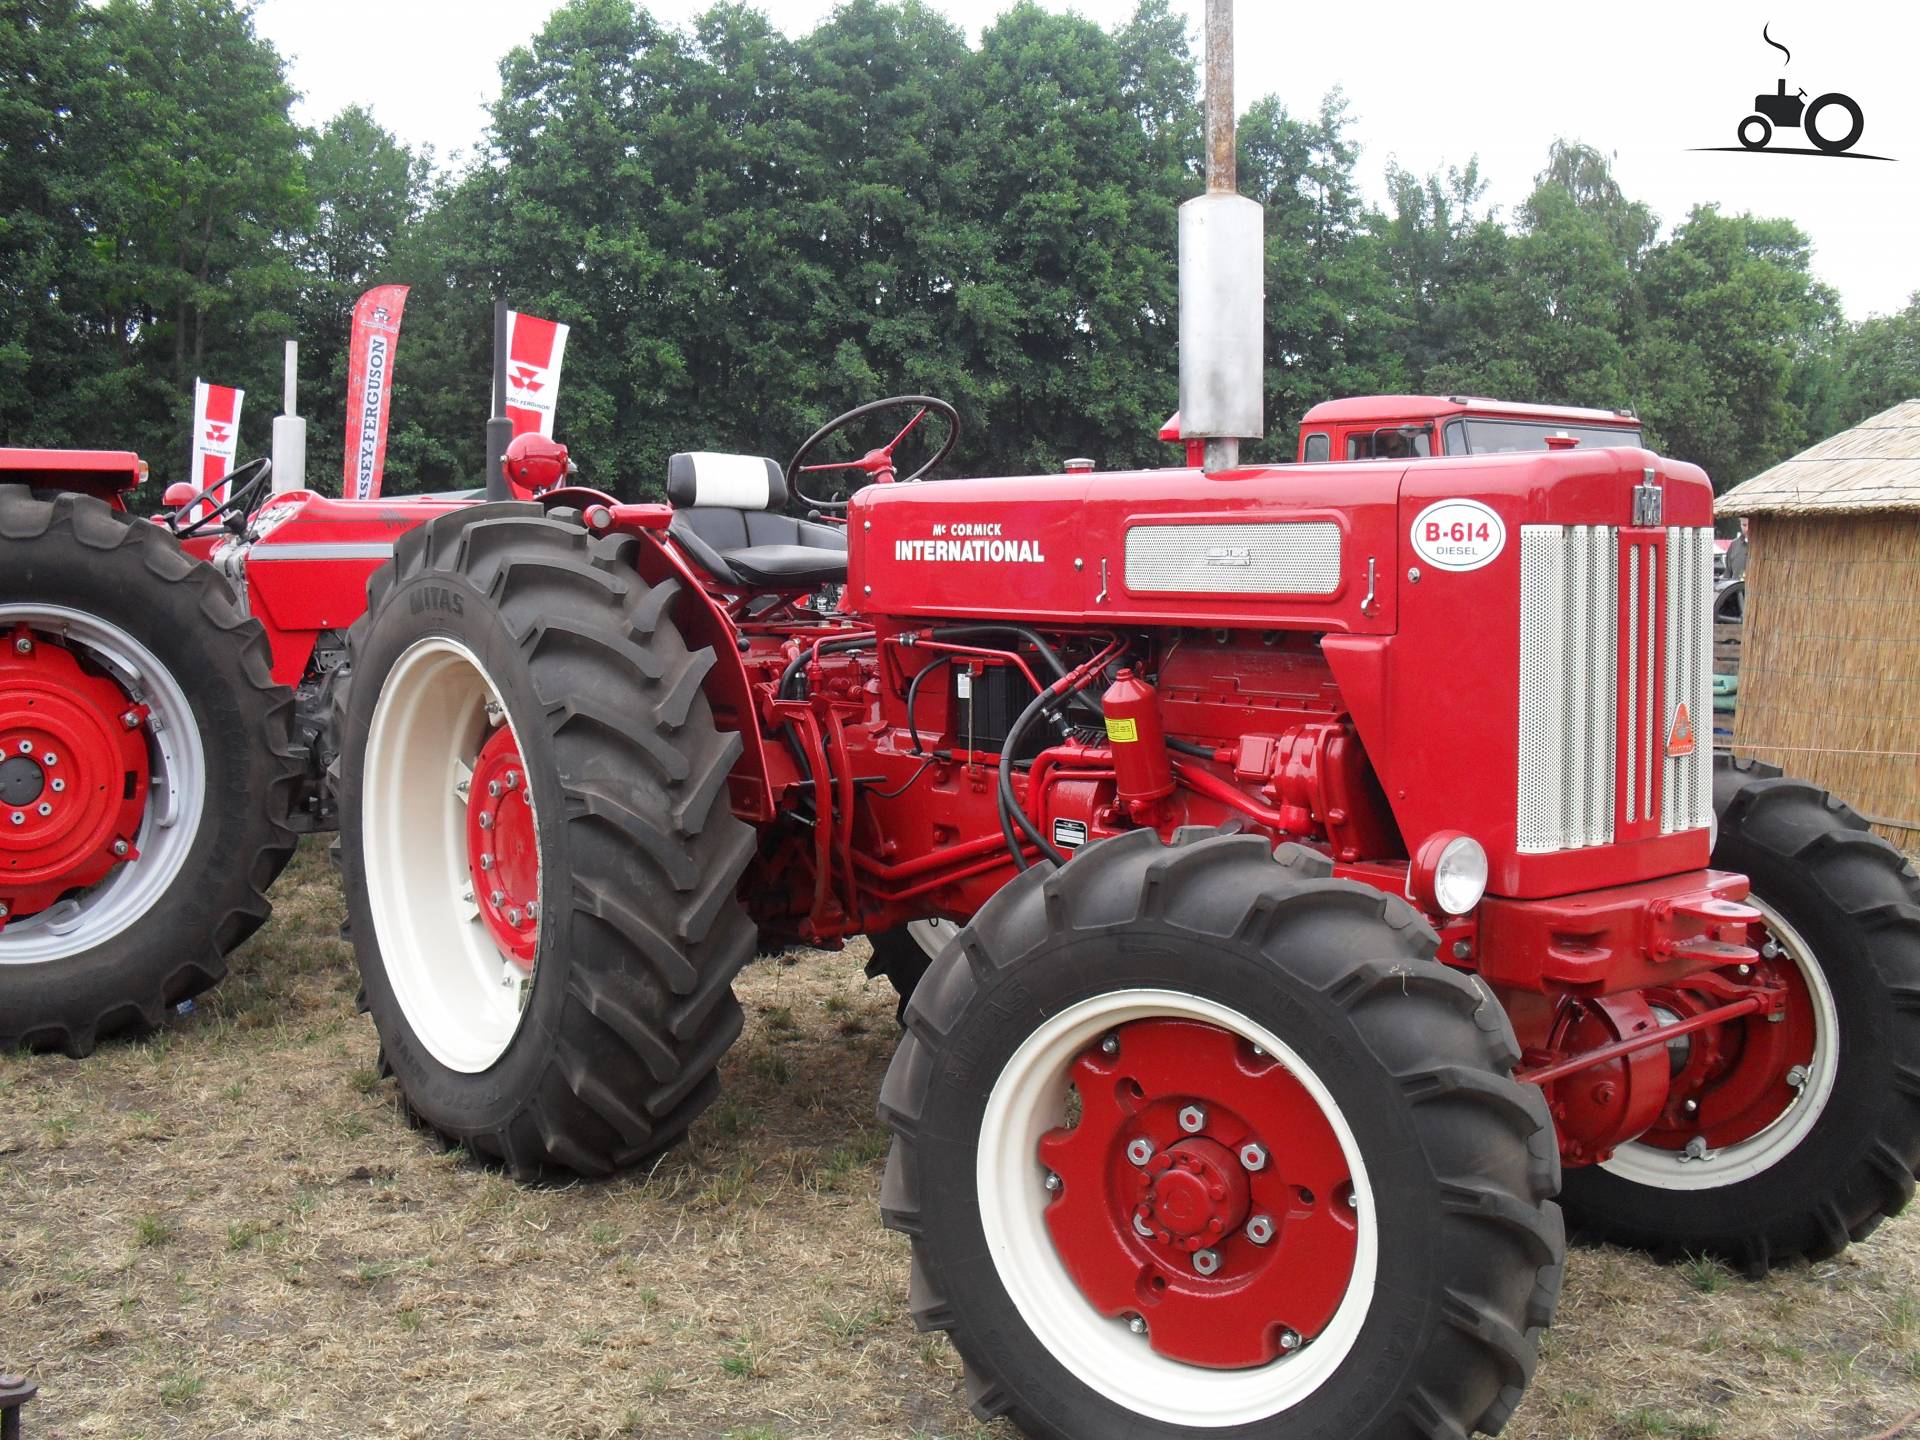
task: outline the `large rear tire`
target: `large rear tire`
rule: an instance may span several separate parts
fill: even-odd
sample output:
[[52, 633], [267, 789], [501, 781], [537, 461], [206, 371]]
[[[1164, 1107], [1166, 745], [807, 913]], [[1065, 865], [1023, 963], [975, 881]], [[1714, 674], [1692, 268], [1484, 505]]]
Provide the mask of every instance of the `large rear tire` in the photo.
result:
[[186, 554], [167, 531], [87, 497], [0, 486], [0, 791], [0, 1020], [0, 1044], [86, 1055], [99, 1039], [131, 1026], [157, 1027], [167, 1009], [213, 986], [226, 971], [225, 957], [270, 914], [265, 892], [294, 851], [288, 819], [300, 770], [290, 742], [291, 694], [273, 683], [267, 640], [214, 569]]
[[528, 1178], [549, 1167], [602, 1176], [675, 1142], [718, 1092], [717, 1064], [742, 1027], [729, 983], [754, 952], [756, 933], [735, 895], [755, 837], [729, 810], [727, 779], [741, 740], [716, 728], [701, 686], [715, 656], [686, 645], [672, 617], [677, 585], [648, 586], [636, 572], [633, 537], [592, 538], [579, 524], [534, 505], [504, 503], [452, 513], [406, 535], [370, 584], [371, 608], [349, 633], [352, 670], [339, 695], [341, 850], [350, 927], [383, 1057], [417, 1120]]
[[[1624, 1145], [1606, 1165], [1567, 1172], [1564, 1201], [1571, 1223], [1584, 1234], [1670, 1256], [1702, 1253], [1723, 1256], [1758, 1277], [1774, 1262], [1798, 1256], [1825, 1259], [1866, 1236], [1911, 1200], [1920, 1161], [1920, 877], [1892, 846], [1873, 834], [1864, 820], [1832, 795], [1763, 763], [1721, 758], [1715, 769], [1715, 800], [1720, 832], [1711, 858], [1715, 867], [1747, 874], [1771, 933], [1767, 963], [1780, 969], [1798, 997], [1780, 1027], [1745, 1019], [1734, 1064], [1712, 1082], [1725, 1093], [1772, 1095], [1764, 1113], [1699, 1154], [1643, 1141]], [[1785, 1080], [1751, 1087], [1741, 1068], [1780, 1032], [1804, 1029], [1804, 1049], [1773, 1062], [1792, 1066]], [[1715, 1089], [1697, 1099], [1703, 1128], [1713, 1120]]]
[[997, 894], [935, 962], [908, 1008], [909, 1031], [886, 1076], [880, 1111], [895, 1135], [881, 1194], [885, 1222], [912, 1237], [911, 1309], [920, 1328], [947, 1330], [966, 1367], [968, 1400], [981, 1419], [1006, 1414], [1027, 1434], [1065, 1439], [1411, 1440], [1500, 1428], [1520, 1398], [1559, 1292], [1565, 1242], [1553, 1203], [1559, 1162], [1542, 1096], [1509, 1077], [1518, 1052], [1504, 1013], [1477, 983], [1434, 962], [1435, 934], [1403, 901], [1326, 874], [1297, 848], [1279, 863], [1260, 838], [1184, 831], [1168, 846], [1147, 830], [1088, 847], [1061, 869], [1033, 868]]

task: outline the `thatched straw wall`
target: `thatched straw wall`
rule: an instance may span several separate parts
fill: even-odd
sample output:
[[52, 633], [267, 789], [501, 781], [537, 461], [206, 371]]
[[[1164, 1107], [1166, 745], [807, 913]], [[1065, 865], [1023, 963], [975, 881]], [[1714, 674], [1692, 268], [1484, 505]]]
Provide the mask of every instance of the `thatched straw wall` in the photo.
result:
[[1909, 511], [1868, 514], [1757, 514], [1752, 518], [1744, 649], [1734, 747], [1737, 754], [1758, 756], [1829, 789], [1876, 822], [1876, 828], [1905, 850], [1920, 850], [1920, 514]]

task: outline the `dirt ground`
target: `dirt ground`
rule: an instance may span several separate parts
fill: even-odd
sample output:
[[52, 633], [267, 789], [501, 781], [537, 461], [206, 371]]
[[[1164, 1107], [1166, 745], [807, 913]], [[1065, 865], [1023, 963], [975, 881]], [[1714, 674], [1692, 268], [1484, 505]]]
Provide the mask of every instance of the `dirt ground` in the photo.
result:
[[[226, 985], [154, 1038], [106, 1045], [93, 1059], [0, 1056], [0, 1370], [30, 1371], [44, 1394], [24, 1415], [26, 1440], [88, 1436], [727, 1437], [965, 1437], [1010, 1440], [1010, 1429], [975, 1425], [961, 1401], [957, 1363], [941, 1338], [916, 1335], [905, 1316], [907, 1245], [879, 1227], [877, 1197], [885, 1145], [872, 1105], [896, 1035], [891, 990], [862, 976], [864, 949], [756, 964], [739, 983], [750, 1024], [725, 1068], [726, 1095], [683, 1146], [645, 1172], [611, 1183], [527, 1189], [408, 1128], [376, 1071], [374, 1033], [352, 1004], [357, 983], [324, 853], [310, 844], [278, 886], [275, 920], [242, 951]], [[1617, 1250], [1577, 1250], [1540, 1376], [1507, 1433], [1519, 1440], [1627, 1440], [1631, 1437], [1890, 1437], [1920, 1429], [1920, 1216], [1906, 1216], [1836, 1262], [1792, 1267], [1756, 1285], [1705, 1262], [1669, 1268]]]

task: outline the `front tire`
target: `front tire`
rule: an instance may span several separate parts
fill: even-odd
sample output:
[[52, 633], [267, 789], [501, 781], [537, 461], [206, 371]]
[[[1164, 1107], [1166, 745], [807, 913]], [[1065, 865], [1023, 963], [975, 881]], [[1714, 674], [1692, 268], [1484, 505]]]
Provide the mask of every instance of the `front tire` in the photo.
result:
[[502, 504], [455, 512], [407, 534], [371, 583], [371, 606], [349, 635], [353, 671], [340, 696], [342, 860], [350, 927], [383, 1057], [417, 1120], [526, 1177], [550, 1168], [602, 1176], [671, 1145], [717, 1094], [717, 1064], [742, 1027], [730, 980], [753, 954], [756, 934], [735, 895], [755, 839], [729, 808], [726, 781], [741, 740], [716, 728], [701, 686], [714, 654], [686, 646], [671, 614], [679, 587], [640, 580], [633, 537], [593, 538], [578, 524], [533, 505]]
[[[1827, 793], [1757, 762], [1720, 760], [1714, 779], [1719, 831], [1712, 864], [1750, 876], [1754, 903], [1768, 916], [1772, 965], [1793, 967], [1789, 979], [1805, 993], [1780, 1029], [1803, 1026], [1807, 1037], [1769, 1111], [1697, 1157], [1652, 1143], [1629, 1143], [1604, 1166], [1567, 1172], [1564, 1203], [1577, 1231], [1666, 1255], [1708, 1253], [1728, 1258], [1755, 1276], [1790, 1257], [1827, 1258], [1863, 1238], [1912, 1199], [1920, 1157], [1920, 876], [1859, 815]], [[1736, 1023], [1748, 1031], [1743, 1057], [1771, 1039], [1757, 1019]], [[1715, 1083], [1757, 1095], [1737, 1065]], [[1701, 1117], [1712, 1115], [1713, 1091], [1700, 1096]]]
[[1281, 864], [1259, 838], [1183, 831], [1170, 846], [1145, 830], [1087, 848], [1058, 870], [1034, 868], [999, 892], [936, 961], [908, 1007], [909, 1031], [885, 1079], [880, 1110], [895, 1135], [881, 1194], [885, 1223], [913, 1237], [911, 1308], [921, 1329], [946, 1329], [966, 1365], [968, 1399], [981, 1419], [1006, 1414], [1027, 1434], [1070, 1440], [1153, 1440], [1202, 1436], [1273, 1440], [1401, 1440], [1499, 1429], [1520, 1399], [1559, 1291], [1564, 1236], [1553, 1204], [1559, 1166], [1542, 1097], [1509, 1078], [1518, 1051], [1503, 1012], [1475, 982], [1434, 962], [1435, 935], [1406, 904], [1362, 885], [1332, 880], [1297, 848]]
[[225, 958], [271, 913], [264, 893], [291, 856], [295, 841], [287, 822], [300, 769], [290, 741], [292, 695], [272, 681], [267, 640], [214, 569], [185, 553], [169, 532], [84, 495], [33, 495], [23, 486], [0, 490], [0, 805], [0, 1045], [90, 1053], [98, 1039], [130, 1027], [156, 1027], [167, 1009], [208, 989], [226, 973]]

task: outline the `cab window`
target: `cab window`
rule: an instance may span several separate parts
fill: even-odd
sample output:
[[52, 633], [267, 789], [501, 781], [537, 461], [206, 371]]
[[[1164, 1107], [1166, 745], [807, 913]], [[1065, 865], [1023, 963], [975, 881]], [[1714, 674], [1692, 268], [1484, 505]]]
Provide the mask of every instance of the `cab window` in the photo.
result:
[[1324, 462], [1329, 460], [1331, 451], [1329, 434], [1322, 432], [1315, 432], [1307, 435], [1304, 447], [1304, 461], [1309, 462]]
[[1347, 459], [1408, 459], [1431, 456], [1431, 427], [1409, 426], [1379, 427], [1371, 431], [1350, 433], [1347, 438]]

